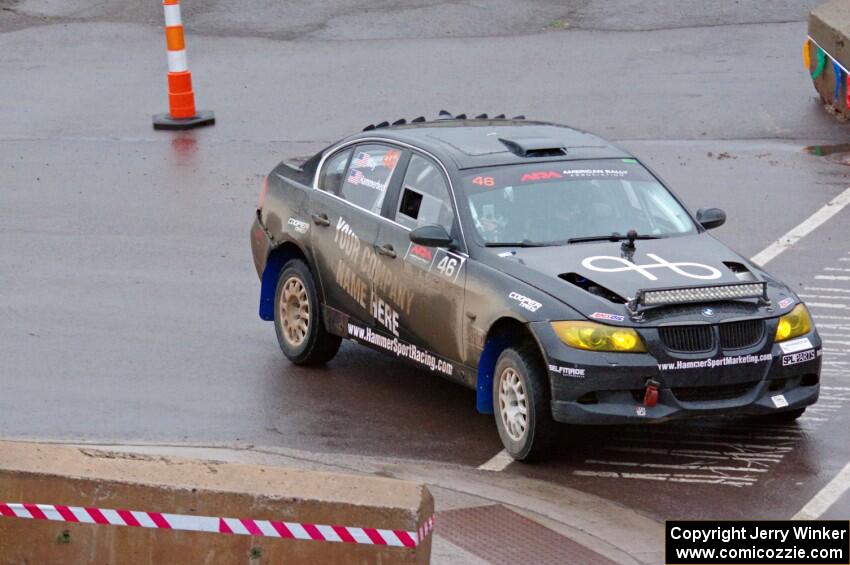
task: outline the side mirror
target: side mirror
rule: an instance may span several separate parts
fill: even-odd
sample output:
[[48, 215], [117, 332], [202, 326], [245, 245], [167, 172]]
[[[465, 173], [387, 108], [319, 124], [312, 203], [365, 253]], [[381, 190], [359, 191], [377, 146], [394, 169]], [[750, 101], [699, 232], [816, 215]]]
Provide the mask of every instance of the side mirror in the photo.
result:
[[713, 229], [722, 226], [726, 220], [726, 214], [722, 209], [716, 208], [700, 208], [697, 212], [696, 217], [698, 222], [707, 230]]
[[450, 248], [454, 245], [454, 240], [449, 234], [443, 226], [436, 224], [430, 224], [416, 228], [410, 232], [410, 239], [413, 243], [429, 247], [443, 247]]

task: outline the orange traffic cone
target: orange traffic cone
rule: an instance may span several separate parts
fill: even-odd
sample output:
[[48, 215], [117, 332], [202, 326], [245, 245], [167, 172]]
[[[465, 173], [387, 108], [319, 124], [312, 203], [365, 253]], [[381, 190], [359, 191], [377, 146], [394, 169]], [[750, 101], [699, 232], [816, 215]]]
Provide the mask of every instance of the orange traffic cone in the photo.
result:
[[191, 78], [191, 74], [188, 69], [185, 47], [184, 33], [180, 11], [179, 0], [163, 0], [165, 16], [165, 30], [168, 53], [168, 77], [169, 113], [158, 114], [153, 117], [153, 129], [179, 130], [215, 124], [215, 118], [212, 111], [196, 111]]

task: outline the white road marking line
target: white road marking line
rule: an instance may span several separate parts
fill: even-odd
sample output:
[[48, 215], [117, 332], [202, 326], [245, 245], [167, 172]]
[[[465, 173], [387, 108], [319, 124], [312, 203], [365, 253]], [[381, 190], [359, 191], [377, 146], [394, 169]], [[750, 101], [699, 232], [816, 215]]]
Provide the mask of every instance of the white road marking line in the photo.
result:
[[841, 193], [797, 226], [793, 228], [769, 246], [751, 258], [754, 263], [763, 266], [799, 241], [802, 238], [830, 219], [850, 203], [850, 187]]
[[837, 315], [828, 315], [818, 314], [814, 316], [817, 321], [824, 319], [837, 320], [845, 320], [850, 321], [850, 317]]
[[839, 300], [850, 300], [850, 296], [836, 295], [809, 294], [798, 294], [799, 297], [809, 299], [816, 299]]
[[822, 269], [825, 271], [831, 271], [846, 272], [850, 272], [850, 268], [844, 268], [830, 267], [826, 267]]
[[850, 488], [850, 462], [797, 513], [790, 519], [795, 520], [813, 520], [818, 518]]
[[616, 461], [600, 460], [590, 459], [585, 461], [586, 464], [592, 464], [612, 466], [634, 467], [643, 468], [655, 468], [681, 470], [696, 470], [717, 472], [718, 471], [743, 472], [746, 473], [751, 472], [764, 473], [769, 470], [763, 468], [741, 467], [733, 467], [706, 465], [701, 465], [697, 463], [689, 464], [668, 464], [648, 462]]
[[844, 275], [816, 275], [814, 278], [817, 280], [822, 280], [843, 281], [850, 281], [850, 276]]
[[617, 478], [628, 478], [669, 482], [697, 483], [708, 484], [723, 484], [731, 486], [750, 486], [756, 482], [757, 478], [741, 477], [726, 477], [711, 475], [690, 474], [644, 473], [626, 473], [603, 471], [592, 471], [574, 470], [572, 474], [579, 476]]
[[477, 468], [480, 470], [495, 472], [501, 472], [510, 464], [514, 462], [514, 459], [508, 454], [506, 450], [502, 450], [489, 460]]
[[832, 303], [807, 303], [807, 306], [814, 308], [819, 308], [840, 309], [848, 309], [848, 305], [844, 304]]
[[850, 289], [837, 288], [829, 287], [812, 287], [804, 286], [803, 289], [808, 290], [824, 292], [848, 293], [850, 293]]

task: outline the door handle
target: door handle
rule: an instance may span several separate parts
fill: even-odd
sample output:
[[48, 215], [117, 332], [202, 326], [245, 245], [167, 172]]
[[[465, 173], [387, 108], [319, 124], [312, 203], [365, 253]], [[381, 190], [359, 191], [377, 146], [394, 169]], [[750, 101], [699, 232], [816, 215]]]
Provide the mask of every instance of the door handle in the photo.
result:
[[378, 254], [386, 256], [390, 258], [395, 258], [397, 255], [392, 245], [388, 243], [381, 246], [375, 246], [376, 251]]
[[320, 226], [326, 227], [330, 225], [330, 221], [327, 215], [323, 213], [319, 214], [312, 214], [311, 216], [314, 223]]

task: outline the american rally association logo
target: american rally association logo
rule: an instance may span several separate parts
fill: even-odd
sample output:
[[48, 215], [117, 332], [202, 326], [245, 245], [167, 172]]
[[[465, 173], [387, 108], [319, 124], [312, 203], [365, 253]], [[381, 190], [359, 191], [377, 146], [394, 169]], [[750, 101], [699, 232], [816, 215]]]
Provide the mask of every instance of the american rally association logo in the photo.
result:
[[[710, 280], [719, 278], [723, 275], [719, 270], [708, 265], [692, 262], [670, 262], [652, 253], [647, 253], [647, 257], [656, 261], [655, 263], [639, 264], [633, 263], [621, 257], [609, 256], [596, 256], [585, 258], [582, 262], [582, 267], [599, 272], [608, 272], [613, 273], [620, 272], [635, 271], [650, 280], [654, 281], [659, 279], [649, 270], [656, 269], [668, 269], [682, 276], [695, 279]], [[609, 265], [613, 262], [620, 266], [599, 266], [598, 262], [606, 261]]]
[[410, 257], [419, 261], [425, 264], [430, 265], [433, 260], [433, 251], [429, 248], [421, 245], [415, 244], [411, 244], [408, 252]]

